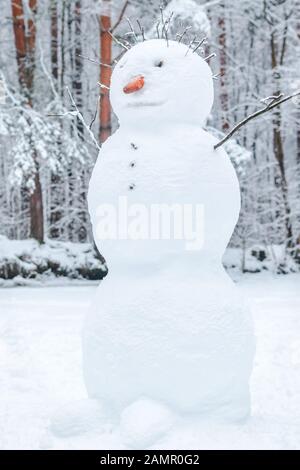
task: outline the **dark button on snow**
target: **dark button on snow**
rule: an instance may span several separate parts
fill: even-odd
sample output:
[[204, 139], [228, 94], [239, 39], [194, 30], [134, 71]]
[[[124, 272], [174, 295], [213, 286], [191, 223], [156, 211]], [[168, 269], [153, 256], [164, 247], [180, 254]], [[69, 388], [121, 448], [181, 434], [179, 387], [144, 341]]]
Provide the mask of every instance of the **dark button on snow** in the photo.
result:
[[138, 148], [134, 143], [131, 143], [131, 147], [135, 150], [139, 149]]
[[133, 183], [129, 185], [129, 190], [133, 190], [135, 188], [135, 184]]
[[130, 161], [130, 167], [132, 168], [136, 166], [136, 164], [133, 160], [131, 163]]

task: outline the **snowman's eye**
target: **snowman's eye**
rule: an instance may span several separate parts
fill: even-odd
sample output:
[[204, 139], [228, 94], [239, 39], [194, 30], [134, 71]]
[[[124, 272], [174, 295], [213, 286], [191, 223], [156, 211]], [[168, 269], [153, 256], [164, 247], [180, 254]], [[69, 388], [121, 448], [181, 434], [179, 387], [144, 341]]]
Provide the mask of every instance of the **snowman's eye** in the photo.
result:
[[158, 60], [155, 64], [156, 67], [162, 67], [164, 63], [161, 59], [159, 62]]

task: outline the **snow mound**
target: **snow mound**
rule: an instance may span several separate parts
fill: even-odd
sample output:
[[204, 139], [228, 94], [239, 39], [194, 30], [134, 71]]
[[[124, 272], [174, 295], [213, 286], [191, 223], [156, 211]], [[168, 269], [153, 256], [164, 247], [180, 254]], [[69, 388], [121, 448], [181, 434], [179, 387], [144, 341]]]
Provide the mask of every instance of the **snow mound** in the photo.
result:
[[54, 415], [51, 422], [50, 430], [55, 436], [64, 438], [78, 435], [90, 432], [104, 432], [108, 421], [107, 411], [98, 400], [87, 399], [85, 400], [80, 400], [65, 404], [63, 408], [58, 410]]
[[36, 240], [10, 240], [4, 236], [0, 236], [0, 279], [9, 280], [14, 280], [14, 284], [23, 284], [22, 279], [49, 279], [52, 277], [66, 277], [72, 279], [85, 279], [96, 280], [101, 279], [106, 275], [107, 271], [106, 265], [103, 259], [98, 259], [96, 253], [91, 244], [85, 243], [75, 243], [47, 240], [45, 244], [40, 245]]
[[120, 428], [121, 436], [125, 444], [132, 448], [147, 448], [169, 431], [174, 423], [174, 417], [171, 411], [164, 405], [149, 399], [141, 398], [129, 406], [122, 412], [121, 417]]

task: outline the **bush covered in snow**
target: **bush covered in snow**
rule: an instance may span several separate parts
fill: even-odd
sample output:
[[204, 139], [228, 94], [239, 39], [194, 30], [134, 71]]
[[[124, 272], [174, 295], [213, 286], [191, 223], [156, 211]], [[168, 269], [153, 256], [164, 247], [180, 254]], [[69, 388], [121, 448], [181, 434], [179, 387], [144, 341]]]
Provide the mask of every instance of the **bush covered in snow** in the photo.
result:
[[[108, 270], [104, 259], [98, 255], [93, 246], [88, 243], [76, 243], [48, 240], [42, 245], [33, 240], [12, 240], [0, 235], [0, 283], [9, 280], [16, 284], [25, 284], [31, 280], [42, 281], [51, 281], [58, 278], [85, 280], [102, 280], [106, 275]], [[299, 267], [293, 259], [287, 257], [283, 246], [271, 246], [253, 245], [244, 250], [240, 248], [228, 248], [223, 258], [223, 263], [226, 269], [234, 276], [243, 272], [254, 273], [269, 271], [282, 274], [299, 271]]]
[[42, 245], [33, 240], [10, 240], [4, 236], [0, 236], [0, 279], [13, 280], [17, 280], [18, 278], [33, 279], [41, 278], [45, 279], [61, 276], [72, 279], [77, 279], [100, 280], [107, 274], [107, 268], [104, 259], [99, 257], [93, 247], [87, 243], [79, 243], [61, 242], [49, 240]]
[[228, 247], [223, 258], [223, 263], [225, 267], [231, 274], [238, 273], [258, 273], [264, 271], [269, 271], [278, 274], [285, 274], [299, 272], [299, 266], [298, 261], [287, 253], [283, 245], [266, 246], [257, 244], [258, 245], [252, 245], [245, 249]]

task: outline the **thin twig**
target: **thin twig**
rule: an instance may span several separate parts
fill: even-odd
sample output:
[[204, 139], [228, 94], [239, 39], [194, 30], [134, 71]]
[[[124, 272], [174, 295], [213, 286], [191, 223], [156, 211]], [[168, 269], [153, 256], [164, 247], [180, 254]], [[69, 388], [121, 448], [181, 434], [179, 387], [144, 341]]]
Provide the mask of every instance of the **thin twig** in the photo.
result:
[[205, 36], [201, 41], [200, 40], [198, 44], [193, 51], [194, 54], [204, 43], [205, 43], [207, 38]]
[[163, 35], [165, 27], [165, 22], [163, 13], [163, 9], [164, 9], [163, 5], [160, 5], [159, 7], [160, 9], [161, 17], [162, 27], [161, 36], [163, 39]]
[[123, 49], [122, 52], [115, 57], [112, 62], [115, 66], [116, 65], [125, 53], [125, 52]]
[[122, 20], [126, 10], [129, 3], [129, 0], [126, 0], [120, 13], [119, 17], [117, 21], [111, 29], [112, 34], [120, 24]]
[[128, 47], [114, 36], [111, 32], [112, 31], [107, 31], [108, 33], [116, 43], [125, 49], [126, 51], [129, 50], [129, 47]]
[[160, 39], [159, 29], [160, 21], [158, 20], [156, 24], [156, 30], [158, 39]]
[[166, 20], [165, 25], [165, 35], [167, 43], [168, 48], [169, 46], [169, 42], [168, 33], [169, 29], [172, 19], [172, 18], [174, 14], [174, 12], [171, 12], [171, 13], [168, 19]]
[[145, 35], [144, 28], [141, 24], [138, 18], [136, 21], [140, 30], [143, 40], [144, 42], [145, 40]]
[[284, 95], [285, 94], [281, 93], [277, 95], [272, 95], [267, 97], [260, 100], [261, 102], [267, 105], [270, 105], [277, 101], [281, 99]]
[[89, 61], [95, 64], [105, 67], [112, 68], [112, 65], [106, 64], [99, 61], [95, 59], [90, 58], [90, 57], [79, 54], [76, 55], [81, 58]]
[[56, 100], [59, 100], [59, 96], [56, 89], [53, 79], [53, 78], [48, 71], [46, 66], [44, 62], [44, 57], [43, 48], [42, 48], [40, 43], [39, 42], [40, 56], [40, 61], [42, 69], [44, 72], [50, 84], [51, 89], [54, 96]]
[[270, 111], [276, 107], [293, 98], [300, 95], [300, 91], [298, 91], [294, 93], [283, 98], [279, 100], [278, 99], [274, 101], [274, 100], [269, 104], [263, 108], [246, 117], [235, 126], [233, 128], [229, 133], [214, 146], [214, 150], [220, 147], [221, 146], [233, 136], [238, 130], [249, 122], [257, 117], [262, 115]]
[[126, 18], [126, 20], [129, 25], [131, 31], [136, 43], [138, 43], [138, 41], [135, 31], [131, 22], [129, 18]]
[[82, 114], [79, 110], [77, 106], [70, 90], [68, 86], [67, 85], [66, 89], [68, 93], [71, 103], [76, 112], [76, 115], [86, 129], [92, 140], [98, 150], [100, 150], [100, 146], [97, 141], [95, 137], [95, 136], [90, 128], [86, 123], [84, 118]]
[[215, 80], [218, 80], [221, 75], [221, 72], [219, 72], [215, 74], [211, 77]]
[[97, 100], [97, 104], [94, 115], [89, 126], [90, 131], [91, 130], [94, 123], [97, 117], [100, 101], [100, 95]]
[[181, 35], [178, 35], [179, 39], [178, 42], [181, 43], [183, 38], [187, 33], [190, 28], [191, 30], [191, 26], [187, 26], [184, 31], [183, 31]]
[[99, 82], [96, 83], [101, 87], [99, 88], [109, 90], [111, 89], [107, 86]]
[[208, 61], [213, 58], [216, 57], [216, 53], [212, 53], [203, 59], [206, 61]]
[[190, 41], [188, 48], [185, 54], [186, 57], [187, 55], [191, 49], [193, 44], [194, 44], [197, 37], [198, 36], [193, 36], [195, 37], [191, 40], [193, 41]]

